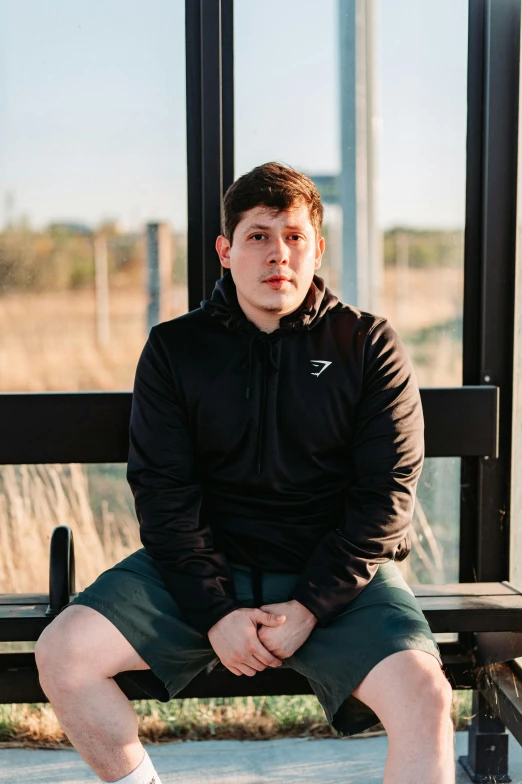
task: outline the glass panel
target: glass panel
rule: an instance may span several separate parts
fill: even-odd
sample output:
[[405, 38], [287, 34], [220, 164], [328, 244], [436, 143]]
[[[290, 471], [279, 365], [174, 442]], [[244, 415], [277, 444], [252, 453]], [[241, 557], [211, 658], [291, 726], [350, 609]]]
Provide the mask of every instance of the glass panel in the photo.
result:
[[91, 584], [101, 573], [141, 547], [132, 493], [126, 479], [126, 464], [92, 464], [84, 466], [77, 464], [52, 464], [44, 465], [0, 466], [0, 593], [49, 593], [49, 562], [50, 540], [54, 528], [59, 525], [68, 525], [73, 533], [77, 592]]
[[[0, 6], [0, 391], [131, 390], [138, 358], [152, 324], [187, 312], [186, 232], [187, 228], [184, 1], [58, 0], [46, 5], [24, 0], [3, 0]], [[76, 591], [84, 588], [105, 570], [141, 546], [132, 495], [125, 477], [126, 465], [75, 465], [0, 466], [0, 592], [48, 593], [49, 543], [54, 526], [64, 523], [73, 529], [76, 559]], [[152, 300], [148, 290], [149, 272], [155, 257], [147, 251], [158, 238], [160, 297]], [[31, 649], [35, 643], [4, 643], [0, 648]]]
[[[186, 160], [184, 0], [139, 0], [130, 4], [115, 0], [56, 0], [51, 4], [34, 3], [29, 0], [4, 0], [0, 7], [3, 68], [0, 72], [1, 181], [0, 206], [0, 333], [2, 337], [0, 391], [131, 390], [137, 360], [152, 324], [181, 314], [188, 309], [186, 262]], [[161, 273], [160, 309], [149, 308], [148, 271], [152, 261], [147, 252], [150, 223], [160, 223]]]
[[[419, 386], [458, 386], [462, 384], [462, 330], [466, 141], [468, 0], [403, 0], [349, 3], [344, 0], [323, 0], [320, 11], [313, 0], [265, 0], [264, 4], [235, 3], [235, 171], [237, 176], [266, 161], [280, 160], [309, 175], [319, 187], [325, 206], [326, 251], [319, 274], [344, 302], [387, 316], [402, 338], [412, 358]], [[418, 489], [418, 503], [414, 520], [417, 537], [412, 556], [399, 564], [411, 582], [446, 582], [458, 580], [459, 500], [460, 459], [427, 459]], [[349, 15], [352, 5], [358, 9], [356, 18]]]

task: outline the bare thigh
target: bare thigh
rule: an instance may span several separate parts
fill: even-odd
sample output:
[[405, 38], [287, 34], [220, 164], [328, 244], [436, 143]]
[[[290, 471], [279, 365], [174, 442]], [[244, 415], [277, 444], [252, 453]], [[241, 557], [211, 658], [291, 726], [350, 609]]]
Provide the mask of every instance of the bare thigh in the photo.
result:
[[106, 617], [96, 610], [85, 605], [76, 604], [66, 607], [41, 634], [35, 648], [35, 654], [38, 668], [53, 661], [80, 666], [91, 672], [96, 672], [105, 677], [112, 677], [120, 672], [132, 670], [145, 670], [150, 668], [140, 656], [121, 632]]

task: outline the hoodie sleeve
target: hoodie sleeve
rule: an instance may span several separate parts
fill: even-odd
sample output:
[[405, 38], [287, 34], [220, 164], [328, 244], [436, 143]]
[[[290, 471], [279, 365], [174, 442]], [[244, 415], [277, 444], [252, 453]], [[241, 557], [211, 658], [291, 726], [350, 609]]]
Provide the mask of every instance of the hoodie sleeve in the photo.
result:
[[411, 361], [402, 342], [387, 320], [383, 319], [370, 330], [364, 343], [362, 391], [356, 413], [352, 451], [355, 479], [345, 496], [345, 514], [341, 525], [327, 533], [320, 541], [308, 562], [291, 596], [305, 606], [317, 617], [319, 625], [327, 625], [338, 616], [372, 579], [380, 565], [392, 559], [405, 538], [412, 521], [417, 483], [422, 469], [424, 457], [424, 421], [419, 389]]
[[126, 477], [133, 494], [142, 544], [150, 555], [167, 588], [178, 604], [187, 621], [204, 635], [225, 615], [240, 606], [236, 600], [230, 568], [224, 555], [214, 549], [212, 531], [199, 517], [203, 490], [196, 474], [193, 443], [190, 434], [187, 410], [176, 388], [166, 355], [154, 326], [139, 358], [134, 383], [129, 432], [129, 451]]

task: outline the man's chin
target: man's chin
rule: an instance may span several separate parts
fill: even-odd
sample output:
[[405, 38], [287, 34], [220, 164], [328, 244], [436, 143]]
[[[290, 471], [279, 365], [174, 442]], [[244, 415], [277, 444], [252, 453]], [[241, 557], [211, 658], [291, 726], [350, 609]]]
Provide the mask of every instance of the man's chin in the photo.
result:
[[282, 317], [292, 312], [298, 308], [298, 304], [294, 305], [290, 303], [286, 302], [276, 303], [270, 302], [272, 303], [264, 303], [259, 306], [260, 310], [264, 310], [266, 312], [279, 315]]
[[287, 315], [297, 309], [300, 305], [302, 300], [294, 296], [290, 296], [290, 293], [276, 291], [274, 292], [270, 292], [271, 296], [265, 297], [263, 302], [259, 304], [259, 308], [271, 313], [276, 313], [282, 316]]

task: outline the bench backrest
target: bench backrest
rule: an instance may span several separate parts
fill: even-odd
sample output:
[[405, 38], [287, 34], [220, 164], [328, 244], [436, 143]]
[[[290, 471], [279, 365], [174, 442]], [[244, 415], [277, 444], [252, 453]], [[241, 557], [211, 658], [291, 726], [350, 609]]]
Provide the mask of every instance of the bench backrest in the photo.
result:
[[[0, 464], [89, 463], [128, 462], [128, 434], [133, 392], [117, 392], [72, 392], [0, 393]], [[420, 388], [425, 422], [425, 445], [427, 457], [466, 456], [479, 456], [498, 457], [499, 425], [499, 387], [486, 385], [449, 388]]]

